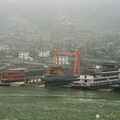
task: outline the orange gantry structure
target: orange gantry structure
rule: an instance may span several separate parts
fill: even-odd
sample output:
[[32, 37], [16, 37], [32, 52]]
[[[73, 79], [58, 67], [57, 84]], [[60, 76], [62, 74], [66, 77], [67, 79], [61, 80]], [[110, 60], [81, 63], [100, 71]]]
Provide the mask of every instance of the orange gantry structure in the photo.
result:
[[74, 68], [74, 73], [72, 73], [76, 76], [77, 74], [79, 77], [80, 73], [80, 56], [84, 53], [82, 52], [81, 51], [77, 49], [76, 51], [66, 52], [61, 52], [57, 49], [56, 49], [51, 53], [54, 54], [53, 63], [54, 64], [58, 65], [58, 55], [75, 55], [75, 59]]

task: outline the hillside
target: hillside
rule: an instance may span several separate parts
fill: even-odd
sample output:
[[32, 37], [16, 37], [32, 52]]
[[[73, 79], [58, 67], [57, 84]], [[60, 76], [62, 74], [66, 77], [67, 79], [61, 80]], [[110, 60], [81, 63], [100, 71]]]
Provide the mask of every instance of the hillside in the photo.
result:
[[84, 59], [92, 60], [98, 58], [96, 59], [120, 60], [119, 56], [120, 50], [120, 23], [119, 25], [120, 17], [119, 13], [120, 9], [120, 1], [118, 0], [74, 0], [35, 0], [0, 0], [1, 4], [0, 5], [0, 40], [1, 44], [5, 44], [11, 47], [15, 47], [18, 51], [21, 50], [36, 51], [40, 49], [48, 49], [52, 50], [56, 48], [64, 50], [72, 50], [79, 49], [84, 52]]

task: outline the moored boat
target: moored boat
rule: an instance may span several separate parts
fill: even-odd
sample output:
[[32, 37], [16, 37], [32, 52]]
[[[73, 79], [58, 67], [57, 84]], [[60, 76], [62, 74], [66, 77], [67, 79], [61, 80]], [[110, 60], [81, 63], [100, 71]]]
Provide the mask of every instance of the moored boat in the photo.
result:
[[16, 82], [24, 81], [29, 78], [28, 77], [27, 74], [29, 73], [27, 72], [22, 69], [7, 69], [9, 70], [2, 71], [0, 82], [1, 80], [1, 83], [5, 83]]
[[80, 78], [79, 76], [78, 81], [74, 81], [72, 85], [71, 84], [71, 88], [86, 89], [112, 89], [117, 88], [115, 89], [119, 88], [116, 86], [120, 86], [120, 64], [118, 63], [106, 63], [101, 66], [99, 66], [97, 65], [96, 67], [90, 68], [91, 69], [87, 70], [86, 75], [80, 75]]
[[0, 86], [10, 86], [12, 84], [8, 83], [0, 83]]
[[45, 75], [45, 77], [42, 77], [41, 80], [44, 81], [45, 85], [64, 85], [72, 82], [77, 80], [77, 77], [73, 76], [65, 76], [63, 73], [62, 67], [58, 65], [51, 65], [49, 69], [48, 70], [48, 71]]
[[31, 79], [35, 76], [41, 76], [45, 73], [46, 69], [44, 68], [39, 67], [36, 67], [32, 68], [22, 68], [10, 69], [2, 70], [1, 72], [1, 76], [0, 81], [3, 83], [17, 82], [21, 82], [22, 81], [26, 82], [30, 79]]

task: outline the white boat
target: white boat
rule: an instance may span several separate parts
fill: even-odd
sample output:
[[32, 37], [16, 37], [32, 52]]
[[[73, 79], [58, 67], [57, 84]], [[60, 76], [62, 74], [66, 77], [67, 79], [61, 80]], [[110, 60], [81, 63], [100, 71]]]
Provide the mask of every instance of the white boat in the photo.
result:
[[74, 81], [72, 85], [71, 86], [72, 88], [85, 89], [111, 89], [116, 88], [117, 85], [117, 88], [120, 88], [120, 64], [118, 63], [106, 63], [101, 66], [98, 66], [98, 65], [95, 67], [91, 68], [87, 70], [86, 75], [81, 75], [78, 77], [78, 81]]

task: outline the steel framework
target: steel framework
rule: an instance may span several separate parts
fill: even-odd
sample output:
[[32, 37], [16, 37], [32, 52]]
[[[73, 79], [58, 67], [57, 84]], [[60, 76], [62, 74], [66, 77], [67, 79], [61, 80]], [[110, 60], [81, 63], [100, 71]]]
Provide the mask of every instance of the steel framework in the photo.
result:
[[54, 54], [53, 63], [54, 64], [58, 65], [58, 55], [75, 55], [74, 69], [74, 73], [72, 74], [76, 75], [80, 75], [80, 56], [84, 53], [82, 52], [81, 51], [77, 49], [76, 51], [66, 52], [61, 52], [57, 49], [56, 49], [51, 53]]

